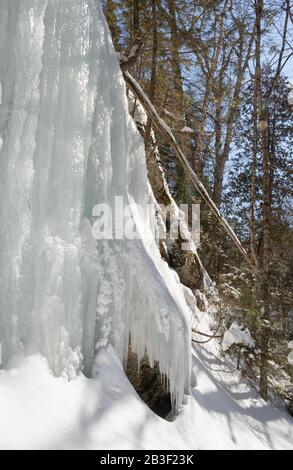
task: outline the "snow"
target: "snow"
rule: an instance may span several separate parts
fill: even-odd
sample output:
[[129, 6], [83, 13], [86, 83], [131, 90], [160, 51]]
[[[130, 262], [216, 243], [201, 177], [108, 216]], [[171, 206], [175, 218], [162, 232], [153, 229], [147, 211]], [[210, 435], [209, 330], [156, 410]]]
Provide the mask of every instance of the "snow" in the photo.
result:
[[255, 342], [251, 336], [249, 329], [244, 327], [240, 325], [235, 322], [233, 322], [229, 329], [230, 330], [225, 331], [222, 343], [223, 350], [226, 351], [234, 344], [240, 344], [252, 348], [255, 346]]
[[193, 353], [193, 370], [197, 380], [189, 401], [175, 421], [165, 421], [154, 414], [140, 399], [125, 376], [120, 362], [113, 348], [109, 346], [100, 349], [95, 360], [92, 379], [86, 379], [82, 373], [74, 381], [53, 377], [45, 358], [38, 355], [15, 358], [6, 371], [0, 371], [0, 449], [171, 449], [293, 449], [293, 420], [283, 411], [265, 403], [242, 380], [239, 373], [231, 370], [213, 354], [203, 348]]
[[107, 449], [172, 448], [193, 446], [193, 439], [185, 440], [183, 423], [174, 425], [161, 419], [151, 412], [140, 399], [126, 378], [119, 360], [111, 345], [99, 350], [95, 361], [92, 379], [87, 379], [81, 374], [76, 380], [68, 382], [65, 378], [55, 378], [50, 371], [46, 360], [39, 355], [18, 359], [13, 368], [0, 372], [0, 416], [1, 420], [0, 435], [0, 449]]
[[234, 369], [214, 351], [214, 347], [207, 348], [203, 347], [194, 351], [193, 362], [193, 369], [197, 379], [197, 385], [193, 390], [194, 404], [194, 433], [198, 439], [200, 449], [293, 449], [293, 420], [283, 408], [279, 409], [261, 399], [256, 391], [251, 388], [241, 376], [240, 372]]
[[184, 126], [181, 130], [180, 132], [183, 133], [194, 133], [194, 130], [191, 128], [187, 126]]

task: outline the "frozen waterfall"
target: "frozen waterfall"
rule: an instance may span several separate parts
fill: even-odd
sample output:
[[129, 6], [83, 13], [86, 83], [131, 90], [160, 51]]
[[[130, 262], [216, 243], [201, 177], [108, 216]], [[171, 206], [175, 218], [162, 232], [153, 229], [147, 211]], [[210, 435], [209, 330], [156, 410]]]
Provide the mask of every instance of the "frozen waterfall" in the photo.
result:
[[[113, 203], [115, 195], [123, 196], [125, 200], [143, 203], [152, 196], [147, 177], [143, 142], [129, 115], [124, 84], [98, 0], [1, 0], [0, 5], [0, 192], [0, 339], [2, 347], [2, 362], [5, 367], [14, 355], [39, 352], [45, 356], [55, 373], [73, 378], [81, 370], [90, 375], [96, 349], [111, 342], [123, 362], [126, 358], [130, 331], [133, 349], [142, 357], [146, 348], [151, 361], [159, 360], [161, 372], [167, 374], [175, 407], [179, 407], [189, 390], [190, 372], [190, 314], [177, 277], [161, 259], [154, 239], [97, 241], [92, 236], [92, 209], [99, 202]], [[134, 214], [136, 225], [141, 226], [139, 215]]]

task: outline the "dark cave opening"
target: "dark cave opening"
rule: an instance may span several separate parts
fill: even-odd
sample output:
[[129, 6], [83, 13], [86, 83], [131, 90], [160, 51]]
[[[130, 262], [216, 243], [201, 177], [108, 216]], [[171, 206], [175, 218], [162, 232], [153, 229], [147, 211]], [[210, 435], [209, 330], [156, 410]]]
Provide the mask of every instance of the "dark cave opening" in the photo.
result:
[[139, 365], [137, 355], [129, 348], [128, 357], [126, 370], [126, 374], [130, 382], [140, 397], [147, 405], [150, 409], [160, 417], [166, 419], [172, 410], [171, 396], [168, 390], [168, 379], [160, 373], [159, 363], [155, 363], [153, 368], [151, 366], [147, 354], [143, 357]]

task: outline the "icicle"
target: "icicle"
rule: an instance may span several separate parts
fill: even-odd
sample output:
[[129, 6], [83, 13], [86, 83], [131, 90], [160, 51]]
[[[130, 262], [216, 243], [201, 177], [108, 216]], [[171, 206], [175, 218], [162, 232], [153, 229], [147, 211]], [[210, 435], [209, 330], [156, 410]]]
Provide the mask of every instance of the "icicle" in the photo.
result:
[[[143, 142], [129, 115], [124, 83], [101, 8], [97, 0], [13, 0], [2, 0], [0, 6], [0, 72], [1, 94], [0, 135], [3, 140], [0, 165], [0, 214], [1, 218], [0, 241], [0, 334], [4, 364], [23, 346], [28, 353], [39, 352], [46, 356], [55, 373], [73, 377], [82, 370], [90, 374], [96, 348], [111, 342], [124, 362], [126, 358], [130, 331], [134, 350], [140, 359], [147, 350], [151, 363], [159, 361], [161, 373], [168, 377], [175, 408], [179, 407], [189, 387], [190, 373], [190, 357], [189, 310], [176, 277], [161, 259], [154, 240], [126, 241], [94, 241], [91, 231], [92, 209], [98, 203], [111, 203], [116, 196], [123, 196], [125, 201], [143, 203], [149, 194]], [[143, 223], [137, 214], [133, 214], [138, 227]]]

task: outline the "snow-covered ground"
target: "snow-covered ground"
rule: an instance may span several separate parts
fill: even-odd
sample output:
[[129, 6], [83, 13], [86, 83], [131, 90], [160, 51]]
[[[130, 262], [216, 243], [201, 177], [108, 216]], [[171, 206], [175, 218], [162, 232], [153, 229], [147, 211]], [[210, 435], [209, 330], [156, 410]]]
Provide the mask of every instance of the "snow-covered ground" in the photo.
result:
[[155, 415], [140, 399], [128, 381], [112, 348], [100, 350], [96, 360], [92, 379], [87, 379], [82, 375], [70, 382], [52, 375], [44, 358], [40, 356], [31, 356], [14, 362], [9, 370], [0, 372], [0, 449], [196, 449], [293, 449], [293, 420], [286, 412], [267, 404], [252, 390], [244, 383], [236, 372], [227, 368], [214, 354], [202, 348], [200, 353], [193, 351], [193, 368], [197, 383], [188, 402], [174, 422], [168, 422]]
[[194, 420], [195, 431], [200, 449], [293, 449], [293, 420], [285, 410], [277, 408], [261, 399], [259, 395], [242, 378], [240, 372], [228, 367], [228, 365], [213, 353], [201, 348], [200, 352], [194, 352], [193, 359], [193, 369], [198, 381], [197, 385], [193, 390], [193, 405], [192, 416]]

